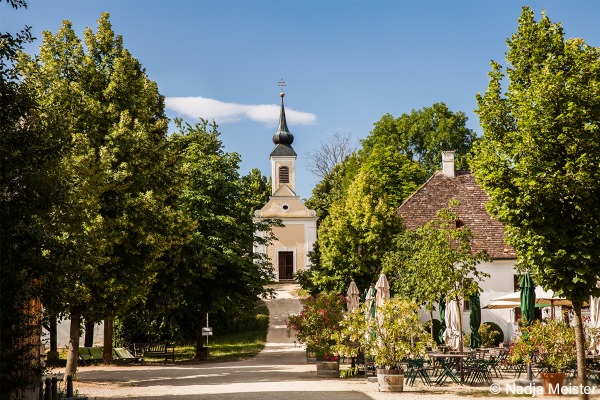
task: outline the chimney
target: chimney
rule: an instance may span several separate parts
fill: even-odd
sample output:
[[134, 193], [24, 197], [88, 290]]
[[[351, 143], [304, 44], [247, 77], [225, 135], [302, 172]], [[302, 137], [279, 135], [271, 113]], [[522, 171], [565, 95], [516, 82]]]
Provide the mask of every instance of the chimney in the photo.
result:
[[455, 177], [454, 158], [454, 151], [442, 151], [442, 166], [444, 175], [451, 178]]

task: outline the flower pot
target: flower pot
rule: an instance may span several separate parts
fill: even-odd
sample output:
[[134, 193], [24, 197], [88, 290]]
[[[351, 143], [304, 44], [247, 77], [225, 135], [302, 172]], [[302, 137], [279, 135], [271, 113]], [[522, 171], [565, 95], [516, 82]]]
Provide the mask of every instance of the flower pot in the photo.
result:
[[399, 392], [403, 392], [403, 387], [404, 375], [402, 370], [396, 369], [383, 369], [377, 368], [377, 378], [379, 391]]
[[316, 360], [317, 373], [317, 377], [334, 378], [339, 378], [339, 360], [333, 361], [326, 361]]
[[565, 373], [541, 373], [543, 387], [544, 389], [544, 393], [549, 396], [557, 396], [561, 395], [561, 388], [564, 384], [565, 378]]

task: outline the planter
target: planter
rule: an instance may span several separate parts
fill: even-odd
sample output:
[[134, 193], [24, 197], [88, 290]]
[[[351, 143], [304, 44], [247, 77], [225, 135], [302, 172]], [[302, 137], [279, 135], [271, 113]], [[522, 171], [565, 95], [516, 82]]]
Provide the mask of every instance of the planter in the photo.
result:
[[403, 392], [403, 387], [404, 375], [402, 370], [396, 369], [383, 369], [377, 368], [377, 379], [378, 383], [379, 391], [394, 392]]
[[544, 389], [544, 393], [549, 396], [561, 396], [561, 388], [564, 384], [565, 378], [565, 373], [541, 373], [543, 387]]
[[339, 378], [339, 360], [335, 361], [326, 361], [316, 360], [317, 377], [334, 378]]

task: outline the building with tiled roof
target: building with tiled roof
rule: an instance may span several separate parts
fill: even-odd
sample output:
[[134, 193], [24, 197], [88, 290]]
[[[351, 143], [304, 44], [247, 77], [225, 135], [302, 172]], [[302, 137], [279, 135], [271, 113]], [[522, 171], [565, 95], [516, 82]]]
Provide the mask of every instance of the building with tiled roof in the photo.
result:
[[[493, 261], [480, 264], [477, 268], [491, 276], [480, 283], [482, 308], [493, 299], [514, 292], [516, 288], [515, 251], [505, 241], [504, 226], [487, 212], [485, 205], [489, 200], [489, 196], [477, 183], [473, 175], [467, 171], [454, 171], [454, 152], [443, 152], [442, 170], [437, 171], [398, 208], [397, 212], [408, 229], [417, 229], [435, 218], [438, 211], [447, 206], [451, 199], [458, 199], [459, 205], [453, 209], [458, 215], [457, 226], [466, 226], [473, 232], [472, 246], [475, 251], [487, 250]], [[506, 341], [513, 337], [514, 329], [514, 313], [513, 309], [495, 310], [482, 309], [482, 322], [492, 321], [497, 323], [504, 331]], [[468, 309], [463, 312], [463, 329], [468, 330], [469, 324]]]
[[398, 208], [397, 212], [402, 218], [405, 225], [408, 229], [414, 229], [424, 226], [428, 221], [433, 220], [440, 209], [447, 207], [450, 200], [455, 199], [459, 201], [459, 205], [452, 210], [457, 212], [460, 218], [459, 223], [467, 227], [473, 232], [474, 238], [472, 245], [475, 251], [486, 250], [493, 259], [516, 259], [515, 251], [506, 243], [502, 224], [491, 216], [486, 209], [485, 204], [489, 201], [489, 197], [476, 182], [474, 177], [469, 171], [456, 171], [450, 177], [442, 171], [436, 171], [429, 179]]

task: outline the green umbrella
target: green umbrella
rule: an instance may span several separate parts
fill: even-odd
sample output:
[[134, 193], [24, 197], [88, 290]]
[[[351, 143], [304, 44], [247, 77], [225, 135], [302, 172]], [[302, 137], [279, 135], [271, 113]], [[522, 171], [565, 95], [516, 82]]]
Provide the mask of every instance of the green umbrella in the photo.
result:
[[478, 291], [471, 295], [469, 299], [470, 303], [470, 327], [471, 331], [469, 347], [473, 349], [481, 347], [481, 339], [480, 335], [478, 331], [481, 324], [481, 316], [480, 297]]
[[536, 295], [535, 294], [535, 286], [531, 277], [529, 273], [525, 273], [521, 278], [520, 283], [520, 287], [521, 291], [520, 296], [520, 304], [522, 315], [522, 319], [527, 321], [527, 324], [531, 323], [534, 319]]
[[441, 325], [436, 342], [439, 344], [444, 343], [444, 339], [443, 335], [446, 329], [445, 318], [445, 312], [446, 304], [445, 297], [443, 294], [439, 302], [439, 307], [440, 323]]

